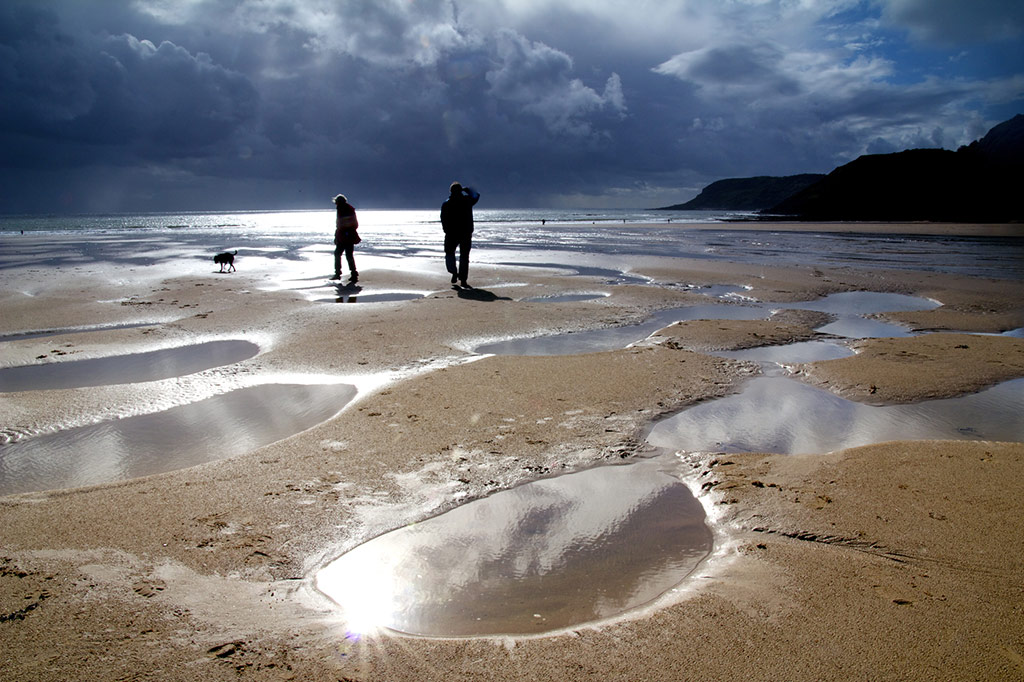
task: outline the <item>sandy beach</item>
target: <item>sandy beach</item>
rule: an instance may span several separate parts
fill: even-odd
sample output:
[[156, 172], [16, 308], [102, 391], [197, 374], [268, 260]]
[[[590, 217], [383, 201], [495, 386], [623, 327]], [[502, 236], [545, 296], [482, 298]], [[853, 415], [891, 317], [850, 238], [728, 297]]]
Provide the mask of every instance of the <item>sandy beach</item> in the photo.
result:
[[[331, 381], [356, 386], [358, 395], [329, 421], [240, 455], [170, 472], [95, 486], [0, 497], [0, 680], [520, 680], [1005, 680], [1024, 679], [1024, 444], [978, 440], [896, 441], [810, 455], [687, 453], [687, 482], [706, 510], [716, 548], [677, 589], [644, 609], [540, 637], [418, 638], [382, 630], [353, 636], [333, 604], [312, 586], [316, 571], [331, 559], [373, 537], [531, 480], [651, 455], [643, 436], [656, 420], [734, 391], [759, 371], [756, 364], [710, 353], [821, 338], [822, 313], [787, 309], [765, 320], [692, 320], [671, 325], [627, 348], [559, 356], [478, 356], [472, 349], [491, 340], [591, 330], [641, 321], [654, 311], [706, 303], [701, 286], [730, 284], [757, 301], [795, 302], [856, 290], [911, 295], [942, 303], [930, 310], [883, 313], [875, 316], [928, 334], [855, 340], [856, 356], [794, 366], [797, 378], [855, 401], [883, 405], [963, 395], [1024, 375], [1024, 339], [994, 334], [1024, 327], [1024, 285], [1018, 280], [848, 267], [776, 267], [680, 258], [630, 258], [629, 271], [649, 284], [613, 283], [558, 271], [482, 261], [474, 267], [471, 290], [451, 290], [440, 261], [365, 258], [358, 295], [405, 292], [409, 300], [336, 304], [315, 300], [324, 275], [298, 269], [284, 276], [256, 257], [226, 276], [205, 263], [174, 268], [135, 267], [115, 272], [90, 265], [16, 269], [0, 283], [0, 336], [59, 329], [65, 333], [5, 339], [1, 367], [95, 358], [224, 339], [250, 339], [261, 348], [255, 357], [181, 377], [109, 386], [0, 393], [0, 433], [8, 442], [173, 407], [261, 383]], [[817, 226], [822, 230], [1021, 236], [1020, 226], [873, 225]], [[3, 249], [32, 249], [32, 237], [3, 236]], [[594, 299], [545, 302], [539, 299], [584, 291], [602, 294]]]

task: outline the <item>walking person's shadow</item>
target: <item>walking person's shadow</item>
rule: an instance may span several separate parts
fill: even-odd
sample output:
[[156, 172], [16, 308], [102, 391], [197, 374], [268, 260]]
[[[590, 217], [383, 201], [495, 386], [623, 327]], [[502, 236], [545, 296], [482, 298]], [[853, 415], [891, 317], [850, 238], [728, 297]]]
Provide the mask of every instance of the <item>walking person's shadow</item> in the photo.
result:
[[503, 296], [498, 296], [492, 292], [482, 289], [467, 287], [456, 288], [457, 294], [460, 299], [479, 301], [483, 302], [506, 301], [514, 300], [512, 298]]

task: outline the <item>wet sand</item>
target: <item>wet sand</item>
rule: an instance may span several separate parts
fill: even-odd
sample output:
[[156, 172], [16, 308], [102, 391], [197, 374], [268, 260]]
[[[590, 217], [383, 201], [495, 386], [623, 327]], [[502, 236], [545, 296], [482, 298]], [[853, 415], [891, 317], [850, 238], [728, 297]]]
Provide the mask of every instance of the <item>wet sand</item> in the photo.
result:
[[[981, 442], [894, 442], [820, 455], [690, 455], [691, 484], [711, 517], [718, 549], [679, 590], [643, 613], [546, 637], [439, 640], [376, 633], [355, 637], [310, 586], [314, 570], [349, 547], [488, 493], [541, 477], [650, 454], [642, 435], [656, 418], [736, 389], [755, 365], [707, 356], [704, 351], [814, 338], [815, 314], [790, 310], [766, 322], [685, 322], [629, 349], [558, 357], [474, 357], [468, 350], [486, 341], [517, 335], [576, 331], [643, 319], [652, 310], [708, 302], [674, 284], [743, 284], [760, 300], [795, 301], [856, 289], [931, 297], [946, 304], [936, 310], [882, 316], [920, 328], [995, 333], [1024, 326], [1022, 283], [909, 272], [776, 268], [680, 259], [648, 259], [631, 263], [634, 271], [667, 286], [611, 285], [521, 268], [478, 265], [472, 292], [450, 291], [440, 262], [399, 270], [360, 267], [364, 290], [430, 291], [410, 301], [341, 305], [313, 301], [266, 270], [233, 273], [79, 270], [74, 273], [19, 271], [0, 282], [0, 333], [151, 321], [161, 324], [4, 341], [3, 366], [142, 351], [221, 338], [250, 339], [262, 347], [256, 357], [184, 377], [138, 384], [0, 394], [0, 435], [11, 438], [166, 408], [241, 387], [298, 376], [330, 377], [360, 387], [361, 394], [333, 420], [244, 455], [124, 483], [0, 498], [0, 679], [328, 680], [583, 679], [1016, 679], [1024, 675], [1024, 511], [1024, 445]], [[800, 371], [818, 384], [868, 402], [907, 401], [968, 391], [1023, 374], [1020, 338], [947, 336], [869, 341], [855, 358], [808, 364]], [[523, 299], [579, 290], [581, 285], [610, 294], [598, 300], [542, 303]], [[324, 284], [313, 271], [304, 287]]]

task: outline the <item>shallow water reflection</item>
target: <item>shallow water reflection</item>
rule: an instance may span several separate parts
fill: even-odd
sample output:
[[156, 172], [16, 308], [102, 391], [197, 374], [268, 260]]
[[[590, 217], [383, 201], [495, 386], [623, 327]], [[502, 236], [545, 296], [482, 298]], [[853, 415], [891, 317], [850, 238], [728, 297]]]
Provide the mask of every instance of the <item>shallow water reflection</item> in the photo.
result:
[[837, 320], [816, 329], [820, 332], [848, 338], [860, 338], [903, 337], [910, 336], [911, 332], [905, 326], [869, 318], [864, 316], [879, 313], [930, 310], [942, 305], [934, 300], [900, 294], [857, 291], [829, 295], [816, 301], [778, 305], [779, 308], [809, 310], [823, 312], [837, 316]]
[[711, 539], [702, 508], [683, 483], [663, 470], [665, 464], [650, 460], [627, 465], [601, 467], [528, 484], [480, 499], [428, 520], [402, 528], [365, 543], [327, 565], [316, 577], [316, 587], [340, 605], [351, 628], [359, 632], [381, 627], [427, 636], [469, 636], [541, 633], [613, 616], [650, 602], [679, 583], [710, 551]]
[[76, 388], [153, 381], [187, 375], [251, 358], [259, 352], [259, 346], [249, 341], [241, 340], [220, 340], [203, 343], [140, 353], [12, 367], [0, 369], [0, 392]]
[[[861, 317], [868, 314], [931, 309], [941, 305], [933, 300], [906, 295], [858, 291], [831, 295], [815, 301], [783, 304], [746, 302], [742, 304], [718, 303], [685, 307], [659, 311], [641, 324], [546, 336], [513, 339], [480, 345], [474, 351], [481, 354], [514, 355], [522, 356], [575, 354], [619, 349], [642, 340], [651, 334], [675, 322], [695, 320], [753, 320], [770, 318], [773, 310], [784, 309], [796, 309], [826, 312], [840, 318], [817, 331], [852, 338], [862, 338], [884, 336], [906, 336], [910, 333], [901, 326]], [[736, 287], [709, 289], [720, 294], [724, 300]]]
[[498, 262], [497, 265], [547, 269], [564, 270], [578, 276], [601, 278], [605, 284], [641, 284], [649, 282], [649, 278], [629, 274], [623, 271], [606, 268], [576, 264], [555, 263]]
[[786, 364], [807, 363], [848, 357], [854, 354], [852, 350], [845, 346], [830, 341], [806, 341], [789, 344], [774, 346], [764, 346], [732, 351], [717, 351], [712, 354], [720, 357], [766, 363]]
[[765, 319], [770, 316], [770, 311], [760, 307], [724, 304], [707, 304], [660, 311], [641, 324], [556, 335], [515, 339], [481, 345], [474, 350], [479, 354], [490, 354], [526, 356], [547, 355], [563, 355], [619, 349], [644, 339], [651, 334], [675, 322], [702, 319], [720, 319], [743, 320]]
[[885, 312], [898, 312], [928, 310], [940, 307], [940, 302], [910, 295], [863, 291], [853, 291], [829, 295], [817, 300], [806, 302], [782, 304], [774, 304], [779, 308], [809, 310], [823, 312], [843, 316], [861, 315]]
[[272, 384], [250, 387], [160, 412], [104, 422], [0, 445], [0, 495], [105, 483], [175, 470], [244, 453], [293, 435], [334, 416], [357, 392], [353, 386], [343, 384], [323, 385], [294, 385]]
[[933, 400], [911, 405], [871, 406], [850, 401], [792, 379], [777, 377], [761, 377], [750, 380], [739, 394], [697, 405], [656, 424], [646, 439], [655, 446], [680, 451], [762, 452], [790, 454], [819, 453], [892, 440], [954, 439], [1024, 442], [1024, 379], [1009, 381], [977, 393], [950, 399]]
[[858, 316], [846, 316], [817, 328], [818, 332], [855, 339], [872, 338], [887, 338], [906, 337], [911, 335], [910, 330], [900, 325]]
[[351, 303], [371, 303], [396, 302], [413, 300], [425, 297], [426, 294], [421, 293], [401, 292], [377, 293], [364, 294], [360, 293], [348, 293], [340, 291], [338, 296], [333, 299], [320, 299], [320, 302]]

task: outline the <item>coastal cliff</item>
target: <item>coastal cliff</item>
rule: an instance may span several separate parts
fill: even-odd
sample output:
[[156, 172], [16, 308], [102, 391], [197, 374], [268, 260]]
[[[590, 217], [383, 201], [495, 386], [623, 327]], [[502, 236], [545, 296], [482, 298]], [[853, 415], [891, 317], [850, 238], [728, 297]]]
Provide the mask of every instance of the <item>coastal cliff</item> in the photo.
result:
[[790, 176], [761, 176], [745, 178], [732, 178], [716, 181], [705, 187], [697, 197], [685, 203], [668, 206], [657, 210], [738, 210], [757, 211], [771, 207], [825, 177], [823, 174], [801, 174]]
[[763, 217], [815, 221], [922, 221], [945, 222], [1015, 222], [1024, 220], [1024, 134], [1024, 115], [1019, 115], [992, 128], [983, 138], [954, 151], [939, 149], [914, 149], [888, 154], [864, 155], [824, 175], [809, 174], [783, 177], [758, 177], [720, 180], [708, 186], [693, 200], [663, 209], [688, 210], [710, 209], [758, 211]]
[[834, 170], [824, 178], [763, 212], [767, 214], [807, 220], [900, 220], [1010, 222], [1024, 219], [1024, 194], [1019, 190], [1024, 184], [1024, 115], [1019, 115], [990, 130], [982, 139], [960, 148], [956, 152], [940, 149], [916, 149], [891, 154], [863, 156]]

